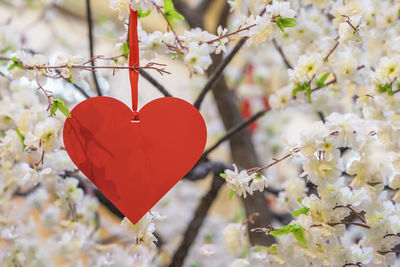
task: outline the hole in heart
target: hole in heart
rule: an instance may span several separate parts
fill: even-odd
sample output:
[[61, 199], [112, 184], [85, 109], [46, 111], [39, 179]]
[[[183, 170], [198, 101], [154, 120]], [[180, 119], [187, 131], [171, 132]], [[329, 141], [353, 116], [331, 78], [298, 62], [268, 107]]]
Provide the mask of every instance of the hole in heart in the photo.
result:
[[132, 123], [139, 123], [140, 122], [139, 117], [139, 116], [138, 112], [134, 111], [133, 114], [133, 118], [131, 120]]

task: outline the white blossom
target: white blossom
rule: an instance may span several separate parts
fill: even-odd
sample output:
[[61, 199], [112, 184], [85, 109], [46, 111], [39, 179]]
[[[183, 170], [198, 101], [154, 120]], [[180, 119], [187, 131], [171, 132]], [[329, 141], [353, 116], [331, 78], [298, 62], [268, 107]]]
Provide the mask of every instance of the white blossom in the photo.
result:
[[239, 172], [237, 166], [233, 164], [234, 170], [234, 171], [228, 169], [224, 171], [226, 175], [226, 181], [229, 187], [236, 192], [239, 196], [244, 196], [245, 198], [248, 194], [252, 195], [253, 194], [253, 190], [251, 189], [249, 184], [253, 177], [249, 175], [246, 170], [243, 170]]
[[208, 51], [208, 47], [206, 44], [198, 45], [197, 43], [191, 42], [189, 48], [189, 52], [185, 55], [184, 60], [185, 64], [189, 67], [189, 69], [195, 73], [199, 74], [203, 74], [205, 70], [209, 67], [212, 62], [211, 58]]

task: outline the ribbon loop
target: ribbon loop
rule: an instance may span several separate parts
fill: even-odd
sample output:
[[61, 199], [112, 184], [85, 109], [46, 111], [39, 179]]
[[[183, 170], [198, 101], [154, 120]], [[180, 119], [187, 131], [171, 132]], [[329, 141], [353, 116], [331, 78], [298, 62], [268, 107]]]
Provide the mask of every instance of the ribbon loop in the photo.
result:
[[131, 121], [132, 122], [140, 122], [139, 115], [140, 114], [136, 111], [133, 111], [133, 117]]
[[[138, 44], [137, 21], [137, 11], [130, 9], [130, 13], [129, 36], [129, 46], [130, 50], [129, 55], [129, 73], [131, 89], [132, 105], [133, 114], [137, 114], [138, 104], [138, 88], [139, 70], [133, 69], [139, 67], [139, 48]], [[135, 119], [138, 115], [134, 115]]]

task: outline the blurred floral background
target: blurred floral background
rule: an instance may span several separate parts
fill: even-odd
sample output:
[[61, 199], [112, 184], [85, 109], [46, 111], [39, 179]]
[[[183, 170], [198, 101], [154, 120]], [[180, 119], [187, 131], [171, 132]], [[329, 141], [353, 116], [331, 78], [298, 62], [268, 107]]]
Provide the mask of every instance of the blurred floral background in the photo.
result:
[[[396, 255], [400, 229], [400, 214], [398, 205], [399, 171], [399, 81], [399, 1], [343, 1], [307, 0], [301, 1], [225, 0], [174, 1], [171, 8], [164, 4], [172, 1], [58, 0], [0, 0], [0, 266], [170, 266], [397, 266]], [[70, 111], [76, 104], [99, 93], [116, 98], [131, 106], [128, 70], [119, 68], [127, 65], [127, 37], [129, 5], [142, 13], [138, 27], [141, 64], [157, 63], [156, 68], [140, 68], [139, 91], [139, 108], [153, 99], [170, 95], [195, 103], [206, 121], [208, 134], [207, 145], [201, 161], [134, 226], [74, 165], [62, 145], [62, 126]], [[93, 72], [82, 67], [90, 64], [110, 67]]]

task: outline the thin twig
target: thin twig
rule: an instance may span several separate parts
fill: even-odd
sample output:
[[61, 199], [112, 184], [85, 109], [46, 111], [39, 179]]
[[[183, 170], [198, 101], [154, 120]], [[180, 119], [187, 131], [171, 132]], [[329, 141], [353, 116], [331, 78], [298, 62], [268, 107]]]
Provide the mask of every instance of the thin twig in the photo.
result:
[[400, 253], [400, 250], [391, 249], [393, 250], [385, 251], [377, 251], [378, 253], [383, 254], [383, 255], [388, 253], [392, 253], [392, 252], [397, 254]]
[[8, 81], [12, 81], [12, 79], [8, 76], [2, 72], [0, 72], [0, 76], [6, 78]]
[[149, 74], [145, 71], [143, 69], [139, 69], [139, 74], [143, 77], [150, 83], [155, 87], [166, 97], [172, 97], [172, 96], [166, 89], [163, 85], [162, 85]]
[[290, 64], [283, 51], [281, 47], [277, 42], [275, 38], [273, 38], [272, 41], [275, 47], [281, 56], [281, 57], [285, 64], [287, 68], [291, 69], [293, 68], [291, 64]]
[[248, 38], [246, 37], [245, 37], [239, 40], [239, 41], [233, 49], [229, 54], [229, 55], [224, 58], [213, 73], [208, 81], [200, 93], [198, 97], [194, 103], [194, 107], [198, 109], [200, 109], [201, 104], [205, 97], [208, 92], [213, 89], [213, 88], [218, 80], [221, 76], [223, 72], [226, 67], [244, 44]]
[[[93, 33], [92, 16], [91, 9], [90, 0], [86, 0], [87, 14], [88, 31], [89, 43], [90, 57], [93, 58], [94, 58], [94, 44]], [[95, 84], [95, 88], [98, 96], [102, 96], [101, 88], [100, 87], [97, 76], [96, 72], [92, 72], [92, 76]], [[96, 66], [93, 64], [95, 64], [94, 60], [90, 61], [90, 62], [92, 66]]]
[[400, 237], [400, 233], [393, 234], [389, 233], [390, 234], [386, 234], [383, 238], [390, 237], [391, 236], [395, 236]]
[[47, 99], [48, 103], [47, 111], [50, 110], [50, 109], [52, 105], [52, 98], [54, 98], [54, 96], [51, 91], [44, 89], [40, 82], [39, 74], [37, 69], [35, 69], [35, 79], [38, 87], [37, 90], [41, 90], [45, 95]]
[[348, 24], [354, 31], [354, 33], [357, 33], [358, 32], [359, 24], [358, 26], [354, 26], [351, 22], [351, 18], [349, 16], [345, 15], [341, 15], [341, 16], [346, 18], [346, 23], [348, 23]]
[[175, 31], [172, 24], [171, 25], [170, 20], [168, 20], [164, 12], [162, 7], [153, 3], [153, 4], [156, 8], [157, 12], [162, 15], [168, 26], [168, 29], [171, 30], [175, 37], [175, 39], [176, 45], [180, 47], [177, 47], [176, 52], [182, 54], [182, 53], [181, 49], [185, 48], [187, 48], [183, 45], [182, 40], [179, 39], [179, 37]]
[[[353, 225], [358, 226], [369, 229], [372, 228], [369, 225], [360, 223], [352, 222], [339, 222], [335, 223], [326, 223], [331, 226], [341, 225], [339, 224], [348, 225]], [[320, 227], [323, 225], [319, 224], [315, 224], [310, 226], [314, 227]]]
[[341, 205], [334, 207], [334, 210], [338, 208], [346, 208], [350, 210], [352, 214], [356, 216], [358, 218], [364, 223], [366, 223], [366, 220], [357, 212], [352, 208], [350, 204], [345, 206]]
[[[74, 82], [71, 82], [71, 80], [66, 78], [63, 78], [63, 80], [69, 83], [85, 97], [86, 99], [90, 98], [90, 95], [81, 87]], [[58, 70], [55, 71], [59, 74], [62, 73]]]
[[213, 44], [214, 42], [218, 42], [223, 39], [225, 38], [229, 38], [229, 37], [237, 34], [243, 31], [245, 31], [249, 30], [253, 27], [257, 25], [256, 24], [252, 24], [252, 25], [247, 26], [243, 28], [240, 25], [237, 30], [233, 32], [224, 34], [219, 36], [216, 38], [208, 41], [202, 42], [200, 42], [200, 44], [205, 43], [209, 44]]
[[254, 223], [254, 218], [259, 216], [259, 214], [260, 213], [256, 212], [254, 213], [250, 215], [249, 215], [247, 219], [243, 220], [242, 225], [245, 225], [251, 223], [249, 224], [254, 224], [255, 222]]
[[337, 78], [335, 74], [332, 75], [334, 75], [334, 79], [328, 82], [322, 87], [319, 86], [312, 89], [311, 88], [311, 92], [314, 92], [322, 88], [324, 88], [328, 86], [329, 85], [333, 84], [337, 82]]
[[398, 94], [396, 93], [400, 92], [400, 88], [395, 90], [394, 89], [393, 94]]
[[188, 179], [189, 180], [194, 181], [206, 178], [209, 173], [221, 173], [225, 170], [231, 168], [231, 167], [224, 163], [219, 161], [212, 160], [200, 160], [184, 177], [184, 179]]
[[252, 116], [241, 123], [229, 129], [222, 138], [221, 138], [213, 145], [202, 153], [202, 158], [206, 158], [210, 152], [211, 153], [213, 151], [223, 143], [228, 140], [234, 135], [242, 130], [255, 121], [260, 118], [269, 111], [269, 109], [265, 109], [256, 113]]
[[[83, 64], [75, 64], [69, 65], [65, 64], [59, 65], [28, 65], [20, 60], [16, 61], [21, 64], [24, 69], [31, 70], [45, 70], [46, 72], [50, 72], [55, 69], [70, 69], [68, 68], [74, 69], [90, 71], [96, 71], [96, 69], [104, 69], [123, 70], [127, 70], [131, 69], [137, 72], [141, 69], [149, 69], [154, 70], [161, 74], [161, 75], [166, 74], [172, 74], [164, 68], [166, 64], [151, 62], [147, 63], [145, 66], [141, 66], [135, 65], [131, 67], [129, 66], [98, 66], [84, 65], [97, 59], [113, 59], [111, 58], [104, 58], [100, 56], [95, 56], [87, 61]], [[4, 60], [11, 61], [12, 59], [8, 57], [0, 56], [0, 60]], [[59, 78], [59, 76], [54, 77], [49, 78]]]
[[276, 158], [272, 158], [273, 160], [273, 162], [263, 167], [258, 167], [252, 168], [247, 170], [248, 174], [259, 173], [263, 170], [265, 170], [275, 165], [280, 162], [284, 161], [284, 160], [289, 158], [290, 157], [294, 155], [292, 154], [299, 152], [299, 149], [297, 148], [295, 148], [291, 150], [293, 153], [289, 153], [285, 155], [281, 158], [277, 159]]
[[334, 51], [335, 51], [339, 44], [339, 43], [336, 39], [336, 43], [328, 53], [328, 54], [325, 56], [324, 61], [328, 61], [329, 58]]

